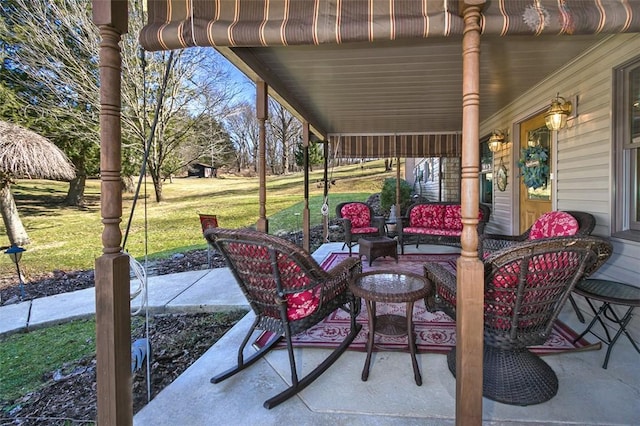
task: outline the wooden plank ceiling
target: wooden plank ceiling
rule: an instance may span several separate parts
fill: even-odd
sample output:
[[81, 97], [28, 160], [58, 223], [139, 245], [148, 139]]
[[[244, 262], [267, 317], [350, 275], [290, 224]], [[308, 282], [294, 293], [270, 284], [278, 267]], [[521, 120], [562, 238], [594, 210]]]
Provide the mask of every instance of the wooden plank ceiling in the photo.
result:
[[[353, 43], [340, 45], [222, 48], [216, 48], [253, 80], [262, 79], [270, 86], [270, 94], [294, 111], [298, 117], [309, 122], [316, 134], [325, 136], [331, 134], [379, 134], [460, 132], [462, 119], [462, 67], [461, 40], [458, 36], [414, 41], [361, 43]], [[524, 92], [603, 39], [602, 35], [574, 36], [483, 36], [481, 45], [480, 112], [481, 122], [514, 100]], [[549, 101], [556, 93], [548, 93]]]

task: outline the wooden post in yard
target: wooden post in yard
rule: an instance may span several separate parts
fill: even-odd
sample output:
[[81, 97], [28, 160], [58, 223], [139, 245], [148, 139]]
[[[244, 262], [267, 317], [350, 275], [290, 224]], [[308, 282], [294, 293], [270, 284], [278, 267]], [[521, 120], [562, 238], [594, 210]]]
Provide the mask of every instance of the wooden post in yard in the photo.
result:
[[[324, 181], [323, 192], [323, 200], [328, 200], [328, 188], [329, 190], [328, 181], [328, 170], [329, 148], [329, 144], [328, 140], [323, 141], [324, 149], [324, 172], [323, 177]], [[323, 216], [323, 237], [324, 241], [328, 241], [329, 233], [329, 216]]]
[[303, 229], [303, 249], [309, 252], [310, 248], [310, 222], [309, 199], [309, 144], [310, 142], [309, 123], [307, 122], [302, 123], [303, 137], [303, 157], [304, 179], [304, 203], [302, 215]]
[[257, 230], [268, 234], [268, 220], [266, 216], [266, 121], [268, 117], [268, 85], [263, 81], [260, 80], [256, 82], [256, 112], [259, 123], [259, 138], [258, 161], [259, 187], [259, 217], [257, 223]]
[[100, 90], [100, 157], [101, 191], [101, 216], [104, 227], [102, 234], [103, 253], [95, 262], [96, 325], [97, 381], [97, 423], [101, 425], [131, 425], [133, 417], [131, 367], [130, 300], [129, 257], [122, 252], [120, 226], [122, 214], [121, 177], [121, 52], [119, 44], [122, 34], [127, 33], [128, 17], [128, 2], [120, 0], [93, 0], [93, 22], [99, 28], [101, 39], [99, 54]]
[[483, 351], [483, 264], [478, 258], [477, 246], [478, 242], [477, 232], [479, 197], [479, 108], [480, 12], [485, 0], [465, 0], [463, 5], [464, 30], [462, 44], [463, 70], [463, 103], [461, 181], [461, 211], [463, 227], [461, 238], [461, 254], [457, 263], [457, 292], [456, 325], [457, 340], [456, 349], [456, 425], [482, 425]]

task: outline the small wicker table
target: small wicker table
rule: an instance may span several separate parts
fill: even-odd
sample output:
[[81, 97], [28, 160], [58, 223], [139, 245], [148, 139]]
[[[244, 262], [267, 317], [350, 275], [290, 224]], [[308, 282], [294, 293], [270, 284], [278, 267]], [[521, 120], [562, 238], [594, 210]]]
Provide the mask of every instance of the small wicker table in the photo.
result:
[[[416, 347], [413, 330], [413, 307], [415, 301], [434, 295], [434, 286], [422, 276], [411, 273], [388, 271], [371, 271], [356, 276], [350, 287], [354, 296], [364, 298], [367, 307], [369, 327], [367, 346], [367, 354], [361, 378], [365, 382], [368, 378], [372, 352], [375, 338], [375, 334], [391, 336], [408, 336], [408, 346], [411, 357], [415, 381], [418, 386], [422, 385], [422, 380], [416, 358]], [[406, 317], [391, 314], [376, 316], [376, 302], [406, 303]]]
[[[596, 337], [608, 345], [603, 366], [606, 370], [612, 349], [619, 337], [624, 333], [630, 341], [638, 353], [640, 353], [640, 349], [628, 332], [626, 327], [631, 319], [634, 308], [640, 306], [640, 288], [631, 285], [608, 280], [596, 279], [586, 279], [579, 282], [575, 287], [573, 291], [578, 294], [584, 296], [595, 316], [587, 327], [574, 341], [574, 342], [580, 339], [589, 332], [597, 320], [600, 323], [604, 330], [606, 338], [591, 332]], [[611, 322], [617, 324], [618, 330], [612, 339], [602, 317], [607, 319]], [[611, 308], [611, 304], [624, 306], [628, 308], [622, 318]], [[597, 311], [591, 300], [602, 302], [603, 303]]]
[[384, 236], [378, 236], [380, 237], [368, 238], [369, 239], [361, 238], [358, 240], [359, 250], [359, 259], [364, 255], [368, 257], [369, 267], [376, 258], [389, 256], [394, 257], [398, 264], [397, 244], [397, 240]]

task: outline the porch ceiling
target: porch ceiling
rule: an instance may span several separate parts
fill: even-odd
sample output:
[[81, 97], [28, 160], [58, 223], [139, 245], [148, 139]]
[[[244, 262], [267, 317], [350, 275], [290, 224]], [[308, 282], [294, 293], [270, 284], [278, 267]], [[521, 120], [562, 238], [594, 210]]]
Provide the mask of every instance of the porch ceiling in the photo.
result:
[[[460, 37], [422, 39], [415, 41], [389, 41], [369, 43], [351, 43], [339, 45], [216, 48], [253, 80], [262, 79], [270, 86], [270, 94], [294, 111], [298, 117], [309, 122], [314, 132], [324, 135], [337, 134], [437, 133], [460, 131], [462, 126], [462, 50]], [[603, 39], [605, 35], [544, 36], [483, 36], [481, 41], [480, 120], [485, 120], [543, 79]], [[549, 101], [556, 93], [548, 93]]]

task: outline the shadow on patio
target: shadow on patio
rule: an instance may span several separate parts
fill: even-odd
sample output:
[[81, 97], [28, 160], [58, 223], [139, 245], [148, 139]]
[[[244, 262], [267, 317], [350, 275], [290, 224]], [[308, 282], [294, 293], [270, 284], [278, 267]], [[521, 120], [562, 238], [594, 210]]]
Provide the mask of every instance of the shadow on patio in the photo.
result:
[[[418, 354], [418, 361], [423, 377], [423, 386], [417, 387], [414, 381], [408, 354], [404, 352], [375, 352], [368, 382], [361, 382], [360, 377], [365, 356], [362, 352], [348, 351], [323, 375], [296, 396], [271, 410], [264, 409], [261, 403], [289, 385], [288, 360], [285, 350], [275, 350], [246, 370], [218, 384], [208, 382], [212, 376], [234, 365], [237, 348], [254, 318], [251, 312], [201, 358], [134, 417], [136, 425], [281, 424], [315, 425], [322, 424], [380, 425], [385, 424], [426, 425], [454, 424], [455, 420], [455, 380], [447, 367], [445, 354]], [[598, 351], [580, 351], [548, 356], [544, 358], [557, 374], [559, 382], [559, 394], [545, 403], [525, 407], [511, 406], [483, 399], [483, 419], [488, 424], [540, 424], [623, 425], [636, 424], [640, 414], [640, 371], [637, 367], [638, 355], [626, 338], [622, 338], [614, 349], [608, 369], [601, 368], [606, 347]], [[325, 359], [328, 349], [297, 349], [296, 357], [303, 373]], [[579, 333], [586, 326], [580, 323], [568, 303], [560, 319]], [[456, 249], [439, 246], [406, 246], [407, 252], [446, 253]], [[332, 252], [340, 251], [342, 243], [330, 243], [322, 246], [313, 256], [320, 261]], [[229, 279], [208, 283], [213, 294], [217, 286], [237, 286], [229, 274]], [[596, 343], [596, 338], [588, 334], [587, 339]]]

